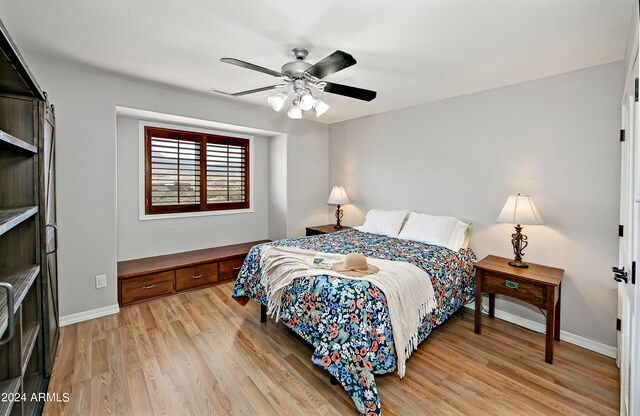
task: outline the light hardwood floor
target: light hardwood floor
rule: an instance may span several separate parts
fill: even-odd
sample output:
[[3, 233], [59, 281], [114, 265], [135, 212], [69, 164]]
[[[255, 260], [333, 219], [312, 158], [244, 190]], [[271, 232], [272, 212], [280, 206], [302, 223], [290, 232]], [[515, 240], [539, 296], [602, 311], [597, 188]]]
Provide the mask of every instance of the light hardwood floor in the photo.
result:
[[[341, 386], [331, 386], [326, 372], [310, 363], [311, 350], [280, 323], [259, 324], [259, 308], [253, 301], [243, 308], [229, 297], [232, 283], [123, 308], [119, 314], [62, 328], [56, 361], [49, 389], [50, 393], [70, 393], [69, 403], [46, 403], [45, 415], [171, 415], [358, 415], [355, 407]], [[462, 317], [457, 314], [433, 333], [409, 359], [405, 378], [400, 380], [396, 374], [376, 378], [384, 415], [618, 415], [618, 372], [614, 360], [563, 342], [556, 343], [554, 365], [544, 363], [544, 336], [499, 320], [484, 319], [481, 336], [473, 333], [473, 315], [468, 312]]]

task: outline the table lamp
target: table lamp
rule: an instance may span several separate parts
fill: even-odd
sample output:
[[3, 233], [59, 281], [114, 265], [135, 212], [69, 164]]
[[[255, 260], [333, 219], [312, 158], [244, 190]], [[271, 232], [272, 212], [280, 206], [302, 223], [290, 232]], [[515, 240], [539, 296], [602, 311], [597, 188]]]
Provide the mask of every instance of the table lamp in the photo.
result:
[[340, 206], [345, 204], [349, 204], [350, 202], [345, 190], [342, 186], [334, 186], [327, 202], [329, 204], [333, 204], [337, 205], [335, 215], [336, 219], [336, 223], [333, 227], [334, 229], [338, 229], [342, 228], [341, 221], [343, 215], [343, 211], [341, 210]]
[[521, 233], [522, 229], [522, 225], [540, 225], [544, 224], [543, 220], [534, 203], [530, 196], [517, 194], [509, 196], [496, 221], [500, 223], [514, 224], [516, 232], [512, 236], [512, 242], [515, 259], [508, 262], [510, 266], [525, 268], [530, 267], [527, 263], [522, 261], [523, 251], [528, 244], [527, 236]]

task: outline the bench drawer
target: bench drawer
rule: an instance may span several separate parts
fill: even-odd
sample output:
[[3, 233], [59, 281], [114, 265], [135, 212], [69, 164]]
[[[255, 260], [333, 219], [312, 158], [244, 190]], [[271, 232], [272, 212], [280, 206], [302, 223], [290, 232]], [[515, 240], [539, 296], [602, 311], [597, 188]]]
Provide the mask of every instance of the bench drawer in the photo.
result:
[[220, 280], [236, 279], [239, 273], [241, 267], [244, 261], [244, 257], [239, 257], [231, 259], [222, 261], [219, 264]]
[[495, 273], [487, 272], [483, 272], [482, 277], [482, 291], [485, 292], [501, 294], [520, 299], [536, 306], [544, 308], [546, 300], [546, 293], [542, 285], [537, 285], [529, 281], [523, 279], [519, 279], [511, 276], [505, 276]]
[[176, 291], [180, 291], [217, 282], [218, 280], [218, 272], [217, 263], [209, 263], [176, 270]]
[[138, 301], [171, 294], [174, 292], [174, 271], [158, 273], [123, 280], [120, 282], [121, 286], [121, 304], [124, 305]]

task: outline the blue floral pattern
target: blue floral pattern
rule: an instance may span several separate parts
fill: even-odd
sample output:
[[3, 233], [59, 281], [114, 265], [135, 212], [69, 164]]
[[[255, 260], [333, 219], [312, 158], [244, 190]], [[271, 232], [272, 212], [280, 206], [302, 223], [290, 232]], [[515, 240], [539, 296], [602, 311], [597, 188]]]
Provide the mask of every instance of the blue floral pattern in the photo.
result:
[[[315, 347], [312, 361], [330, 373], [342, 384], [362, 415], [379, 415], [381, 410], [374, 375], [393, 372], [396, 367], [395, 351], [385, 294], [368, 282], [322, 275], [295, 279], [282, 293], [281, 321]], [[432, 331], [475, 295], [475, 255], [471, 249], [465, 249], [455, 252], [444, 247], [352, 230], [347, 230], [324, 235], [286, 239], [267, 244], [277, 246], [288, 246], [328, 253], [346, 254], [352, 252], [360, 253], [368, 257], [409, 262], [426, 271], [432, 281], [438, 305], [435, 311], [425, 317], [419, 330], [419, 338], [422, 342]], [[264, 289], [260, 284], [260, 246], [255, 246], [247, 256], [231, 294], [233, 298], [251, 298], [262, 304], [267, 303]]]

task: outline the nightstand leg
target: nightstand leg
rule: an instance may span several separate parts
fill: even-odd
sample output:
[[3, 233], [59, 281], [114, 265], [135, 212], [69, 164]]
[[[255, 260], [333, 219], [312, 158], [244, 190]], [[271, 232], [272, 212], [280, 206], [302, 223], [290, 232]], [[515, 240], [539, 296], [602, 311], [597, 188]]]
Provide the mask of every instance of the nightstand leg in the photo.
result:
[[555, 314], [554, 335], [554, 340], [559, 341], [560, 341], [560, 329], [561, 297], [561, 281], [558, 287], [558, 299], [555, 308]]
[[495, 293], [490, 293], [489, 296], [489, 317], [491, 318], [495, 318]]
[[475, 304], [475, 326], [474, 330], [476, 334], [481, 334], [481, 326], [482, 304], [482, 271], [477, 269], [476, 270], [476, 281]]
[[550, 364], [554, 363], [553, 362], [553, 343], [554, 333], [555, 311], [555, 296], [555, 286], [546, 286], [546, 293], [547, 298], [546, 307], [547, 314], [546, 331], [545, 361]]

